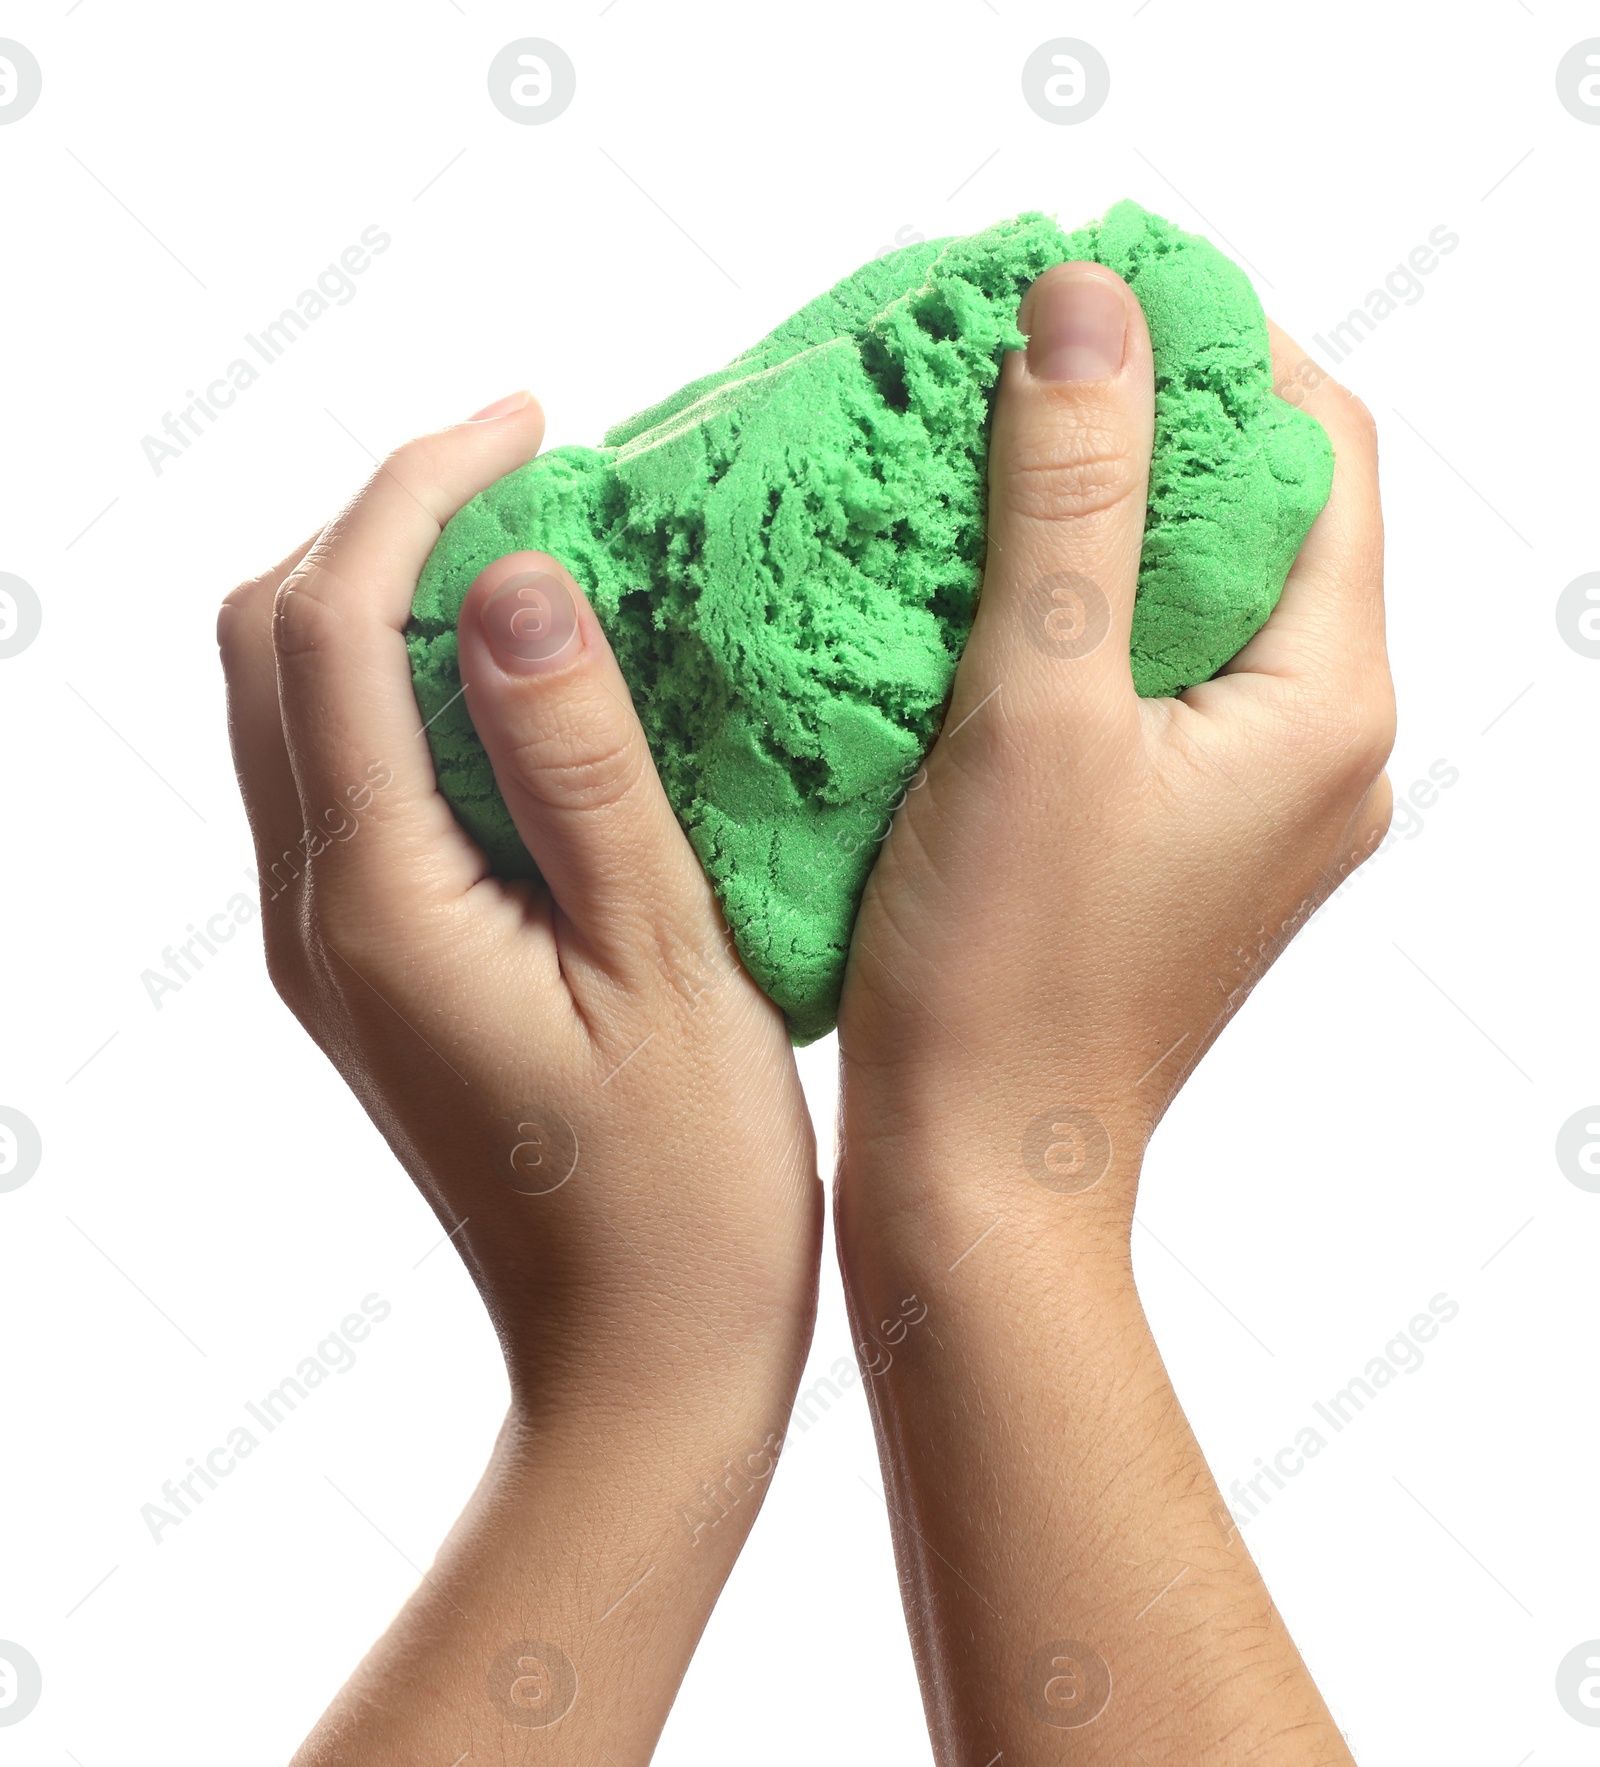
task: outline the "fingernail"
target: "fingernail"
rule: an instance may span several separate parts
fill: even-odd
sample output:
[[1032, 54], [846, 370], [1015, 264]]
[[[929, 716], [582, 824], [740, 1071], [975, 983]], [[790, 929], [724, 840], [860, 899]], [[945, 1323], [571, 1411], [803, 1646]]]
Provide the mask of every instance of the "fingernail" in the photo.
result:
[[1027, 351], [1027, 365], [1034, 378], [1056, 382], [1098, 381], [1116, 375], [1123, 363], [1127, 326], [1126, 296], [1120, 285], [1086, 268], [1049, 275], [1036, 286], [1031, 309], [1031, 330]]
[[499, 664], [511, 674], [531, 675], [549, 671], [569, 661], [579, 639], [576, 601], [562, 579], [545, 568], [532, 568], [515, 572], [501, 583], [481, 602], [480, 617], [487, 640]]
[[497, 400], [475, 413], [467, 420], [474, 422], [493, 420], [510, 414], [527, 406], [532, 400], [532, 392], [521, 390]]

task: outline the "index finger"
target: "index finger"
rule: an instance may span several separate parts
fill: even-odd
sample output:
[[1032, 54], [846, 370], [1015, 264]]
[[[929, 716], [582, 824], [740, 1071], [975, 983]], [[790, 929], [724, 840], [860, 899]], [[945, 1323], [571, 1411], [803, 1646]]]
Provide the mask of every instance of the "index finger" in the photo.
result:
[[[327, 847], [315, 875], [319, 891], [347, 884], [360, 897], [364, 881], [407, 879], [451, 892], [476, 880], [470, 844], [461, 839], [449, 864], [439, 836], [452, 828], [450, 814], [436, 794], [432, 763], [416, 706], [404, 634], [418, 577], [445, 523], [469, 498], [536, 454], [542, 435], [542, 412], [531, 398], [510, 412], [419, 438], [393, 453], [278, 588], [273, 625], [278, 691], [287, 748], [308, 829], [355, 792], [369, 808], [370, 834]], [[382, 780], [380, 804], [372, 808], [369, 784]]]
[[1386, 670], [1383, 605], [1383, 539], [1376, 426], [1362, 401], [1332, 378], [1296, 341], [1269, 320], [1274, 381], [1279, 396], [1320, 422], [1334, 447], [1335, 467], [1331, 494], [1290, 572], [1277, 608], [1261, 631], [1222, 671], [1223, 675], [1249, 673], [1350, 682]]

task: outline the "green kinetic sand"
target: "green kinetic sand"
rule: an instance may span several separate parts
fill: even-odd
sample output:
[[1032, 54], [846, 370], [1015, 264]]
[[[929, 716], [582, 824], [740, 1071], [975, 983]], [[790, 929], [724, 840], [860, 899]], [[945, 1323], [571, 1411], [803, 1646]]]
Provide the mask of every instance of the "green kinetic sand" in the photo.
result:
[[934, 738], [978, 599], [984, 555], [988, 427], [1002, 353], [1025, 344], [1015, 322], [1020, 295], [1044, 269], [1066, 260], [1096, 259], [1124, 275], [1142, 302], [1153, 340], [1157, 384], [1154, 458], [1131, 650], [1133, 677], [1143, 696], [1170, 695], [1212, 676], [1262, 625], [1331, 486], [1332, 449], [1320, 425], [1274, 395], [1264, 315], [1245, 275], [1208, 243], [1126, 201], [1075, 234], [1032, 212], [966, 238], [916, 243], [860, 268], [729, 365], [609, 432], [601, 448], [564, 447], [539, 457], [475, 498], [449, 523], [419, 582], [407, 643], [442, 791], [501, 876], [534, 875], [459, 694], [456, 619], [477, 573], [511, 550], [542, 549], [561, 559], [589, 595], [630, 684], [667, 793], [717, 890], [746, 966], [806, 1043], [833, 1027], [855, 912], [888, 816]]

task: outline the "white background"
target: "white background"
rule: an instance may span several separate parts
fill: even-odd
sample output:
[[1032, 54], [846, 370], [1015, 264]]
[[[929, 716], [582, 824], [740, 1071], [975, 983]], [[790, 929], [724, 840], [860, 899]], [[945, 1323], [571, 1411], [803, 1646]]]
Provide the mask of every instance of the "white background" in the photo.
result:
[[[1591, 8], [1545, 0], [1349, 8], [961, 0], [780, 6], [459, 0], [172, 7], [20, 2], [0, 18], [45, 70], [38, 108], [1, 132], [0, 567], [31, 582], [45, 609], [41, 638], [0, 667], [6, 946], [0, 1099], [39, 1125], [44, 1164], [0, 1205], [0, 1632], [40, 1660], [44, 1700], [0, 1745], [17, 1764], [282, 1763], [413, 1584], [479, 1473], [504, 1402], [496, 1349], [466, 1277], [364, 1115], [269, 990], [253, 926], [157, 1012], [140, 974], [243, 888], [251, 856], [227, 753], [212, 623], [219, 596], [318, 526], [387, 447], [526, 383], [547, 406], [551, 443], [580, 441], [722, 362], [897, 236], [965, 232], [1033, 206], [1074, 225], [1129, 194], [1249, 260], [1268, 310], [1305, 341], [1333, 326], [1441, 223], [1462, 244], [1340, 369], [1382, 424], [1401, 794], [1443, 760], [1460, 778], [1294, 945], [1182, 1094], [1151, 1150], [1135, 1242], [1141, 1286], [1178, 1388], [1222, 1483], [1252, 1474], [1440, 1292], [1460, 1315], [1245, 1531], [1364, 1767], [1591, 1763], [1600, 1741], [1556, 1702], [1557, 1662], [1600, 1631], [1594, 1412], [1600, 1202], [1557, 1168], [1556, 1131], [1600, 1094], [1593, 1001], [1599, 667], [1562, 642], [1554, 603], [1596, 556], [1595, 168], [1600, 136], [1557, 102], [1558, 59], [1600, 27]], [[665, 1763], [927, 1760], [860, 1386], [795, 1437], [668, 1724]], [[153, 1544], [139, 1512], [374, 1290], [393, 1316], [196, 1514]], [[183, 457], [155, 475], [140, 443], [373, 223], [393, 246]], [[528, 34], [555, 39], [578, 67], [577, 100], [557, 122], [519, 128], [487, 101], [492, 54]], [[1111, 100], [1091, 122], [1054, 127], [1022, 102], [1022, 61], [1058, 35], [1089, 39], [1111, 65]], [[831, 1257], [809, 1385], [850, 1350]], [[826, 1160], [832, 1113], [832, 1042], [802, 1057]]]

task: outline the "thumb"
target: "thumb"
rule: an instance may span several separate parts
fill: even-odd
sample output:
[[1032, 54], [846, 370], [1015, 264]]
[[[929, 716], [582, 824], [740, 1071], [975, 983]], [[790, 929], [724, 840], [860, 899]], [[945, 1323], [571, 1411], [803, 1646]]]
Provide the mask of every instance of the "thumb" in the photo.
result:
[[1050, 719], [1131, 713], [1136, 701], [1129, 662], [1129, 643], [1143, 534], [1154, 421], [1154, 372], [1148, 328], [1134, 292], [1113, 271], [1095, 263], [1069, 263], [1048, 270], [1029, 289], [1018, 316], [1029, 347], [1006, 357], [991, 436], [988, 555], [978, 611], [946, 727], [953, 728], [999, 686], [1007, 718], [1036, 711]]
[[664, 944], [721, 923], [710, 887], [661, 786], [632, 698], [593, 610], [566, 569], [546, 553], [527, 551], [505, 555], [481, 572], [462, 603], [457, 632], [466, 703], [513, 821], [563, 914], [604, 966], [619, 976], [654, 966]]

